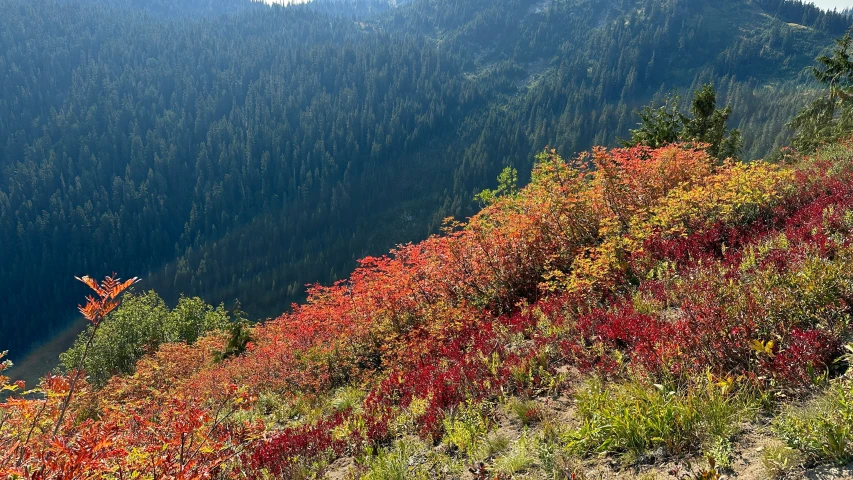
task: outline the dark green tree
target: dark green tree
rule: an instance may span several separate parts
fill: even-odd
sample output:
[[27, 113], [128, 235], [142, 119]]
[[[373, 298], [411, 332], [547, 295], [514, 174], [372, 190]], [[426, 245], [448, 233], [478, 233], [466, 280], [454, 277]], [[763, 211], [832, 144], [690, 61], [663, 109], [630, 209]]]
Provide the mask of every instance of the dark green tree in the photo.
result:
[[637, 112], [640, 118], [639, 128], [630, 130], [631, 138], [622, 143], [627, 146], [643, 145], [656, 148], [680, 141], [687, 119], [679, 110], [680, 98], [677, 93], [671, 93], [664, 98], [662, 105], [655, 107], [647, 105]]
[[244, 319], [239, 319], [231, 324], [229, 331], [229, 339], [224, 350], [215, 352], [214, 360], [220, 362], [232, 357], [238, 357], [246, 351], [248, 345], [253, 339], [251, 335], [250, 326], [249, 322]]
[[803, 152], [813, 152], [819, 145], [836, 140], [853, 131], [853, 57], [853, 39], [849, 30], [844, 37], [836, 39], [832, 56], [822, 55], [817, 58], [818, 65], [810, 68], [814, 76], [825, 88], [823, 94], [800, 112], [789, 125], [796, 133], [792, 145]]
[[680, 97], [675, 93], [666, 96], [660, 107], [645, 106], [638, 114], [640, 118], [639, 127], [630, 131], [632, 137], [622, 143], [627, 146], [643, 145], [655, 148], [677, 142], [694, 142], [708, 144], [707, 151], [716, 159], [737, 158], [743, 144], [740, 131], [726, 127], [732, 112], [730, 105], [718, 110], [716, 104], [716, 90], [712, 84], [707, 84], [695, 92], [688, 115], [680, 112]]
[[736, 129], [728, 129], [727, 124], [731, 115], [731, 108], [728, 104], [723, 110], [716, 107], [716, 91], [712, 84], [707, 84], [695, 93], [690, 110], [692, 117], [685, 121], [682, 136], [683, 140], [705, 143], [709, 145], [708, 150], [709, 154], [717, 159], [737, 158], [742, 146], [742, 137], [740, 131]]

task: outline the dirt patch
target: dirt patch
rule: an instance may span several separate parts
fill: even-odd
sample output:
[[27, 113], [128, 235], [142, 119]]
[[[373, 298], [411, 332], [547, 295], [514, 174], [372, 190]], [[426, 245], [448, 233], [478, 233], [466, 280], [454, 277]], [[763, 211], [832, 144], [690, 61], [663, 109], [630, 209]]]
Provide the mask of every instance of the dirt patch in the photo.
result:
[[336, 460], [327, 467], [324, 478], [330, 480], [346, 480], [352, 477], [354, 470], [355, 462], [352, 457], [344, 457]]

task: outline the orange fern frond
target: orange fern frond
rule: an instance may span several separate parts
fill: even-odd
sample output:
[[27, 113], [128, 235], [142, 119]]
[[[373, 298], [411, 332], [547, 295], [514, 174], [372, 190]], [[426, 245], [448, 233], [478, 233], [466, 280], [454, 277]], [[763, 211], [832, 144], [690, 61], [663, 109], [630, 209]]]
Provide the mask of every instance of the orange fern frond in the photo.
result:
[[79, 311], [85, 318], [91, 322], [95, 322], [100, 315], [101, 308], [98, 300], [91, 296], [87, 296], [87, 301], [85, 306], [79, 305], [78, 306]]
[[115, 298], [119, 295], [126, 289], [138, 281], [137, 277], [132, 278], [122, 283], [120, 279], [113, 272], [113, 276], [107, 276], [101, 284], [102, 295], [111, 298]]
[[119, 301], [114, 299], [103, 299], [101, 307], [101, 317], [105, 316], [112, 311], [119, 305]]
[[108, 294], [110, 298], [115, 298], [132, 285], [139, 281], [138, 277], [134, 277], [124, 282], [122, 284], [118, 278], [115, 279], [108, 289], [106, 288]]
[[93, 290], [100, 296], [104, 296], [104, 290], [98, 285], [97, 281], [88, 276], [78, 277], [75, 276], [75, 279], [82, 282], [88, 286]]
[[96, 325], [108, 314], [116, 308], [120, 303], [117, 298], [121, 293], [139, 280], [138, 277], [134, 277], [122, 283], [114, 272], [112, 276], [106, 276], [104, 280], [99, 284], [89, 276], [75, 277], [78, 280], [84, 283], [97, 293], [99, 298], [89, 295], [85, 306], [78, 305], [78, 309], [87, 320]]

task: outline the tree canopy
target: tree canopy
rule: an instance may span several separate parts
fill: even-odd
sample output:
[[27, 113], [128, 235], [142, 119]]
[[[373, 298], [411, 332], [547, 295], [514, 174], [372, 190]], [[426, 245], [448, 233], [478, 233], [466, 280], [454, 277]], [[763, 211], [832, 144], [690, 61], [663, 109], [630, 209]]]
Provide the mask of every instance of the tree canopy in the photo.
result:
[[792, 142], [796, 148], [808, 152], [814, 151], [819, 145], [838, 139], [853, 131], [853, 39], [849, 30], [842, 38], [836, 39], [834, 48], [831, 55], [822, 55], [817, 58], [818, 65], [810, 68], [814, 77], [824, 88], [822, 94], [796, 116], [789, 125], [797, 132]]
[[644, 145], [655, 148], [679, 142], [693, 142], [706, 144], [710, 155], [718, 159], [737, 158], [743, 144], [741, 132], [736, 129], [729, 129], [727, 125], [732, 112], [730, 105], [720, 110], [716, 106], [716, 92], [712, 84], [707, 84], [695, 92], [688, 115], [680, 111], [680, 99], [677, 94], [668, 95], [660, 107], [646, 106], [638, 113], [640, 120], [639, 127], [630, 131], [631, 135], [630, 139], [623, 142], [626, 146]]

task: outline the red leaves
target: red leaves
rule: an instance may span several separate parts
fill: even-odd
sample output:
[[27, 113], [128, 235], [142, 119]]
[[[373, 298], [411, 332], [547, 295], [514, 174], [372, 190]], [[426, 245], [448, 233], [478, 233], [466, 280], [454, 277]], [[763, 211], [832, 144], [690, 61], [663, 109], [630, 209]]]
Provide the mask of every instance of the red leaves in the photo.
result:
[[673, 337], [672, 324], [649, 315], [637, 313], [632, 305], [628, 304], [610, 311], [596, 310], [578, 319], [576, 329], [580, 335], [579, 340], [583, 342], [580, 348], [573, 349], [576, 358], [583, 366], [594, 367], [606, 373], [618, 373], [619, 362], [607, 352], [618, 351], [627, 357], [619, 359], [651, 372], [660, 372], [664, 367], [663, 354], [668, 348], [668, 339]]
[[333, 430], [344, 422], [350, 412], [340, 412], [327, 419], [321, 420], [315, 424], [288, 428], [261, 444], [248, 455], [244, 455], [244, 461], [251, 465], [252, 478], [268, 478], [261, 474], [261, 469], [265, 469], [277, 477], [282, 478], [291, 478], [296, 476], [302, 466], [309, 464], [318, 457], [325, 455], [336, 457], [341, 454], [352, 440], [334, 439], [332, 434]]
[[40, 467], [23, 470], [28, 473], [24, 478], [33, 478], [84, 479], [88, 478], [95, 479], [101, 476], [98, 472], [108, 467], [113, 461], [118, 460], [127, 455], [127, 451], [116, 446], [115, 442], [121, 432], [115, 424], [97, 423], [88, 421], [78, 427], [76, 433], [70, 437], [55, 437], [48, 446], [32, 453], [32, 457]]
[[766, 367], [778, 378], [787, 384], [801, 387], [810, 385], [830, 367], [833, 360], [841, 354], [840, 341], [824, 332], [815, 329], [807, 330], [794, 329], [787, 338], [785, 344], [780, 346], [780, 350], [766, 362]]

